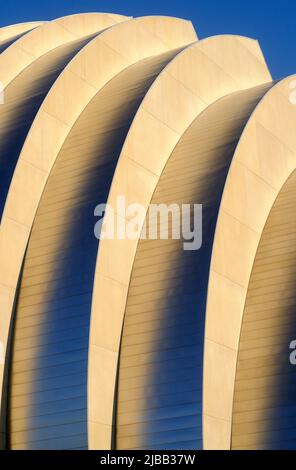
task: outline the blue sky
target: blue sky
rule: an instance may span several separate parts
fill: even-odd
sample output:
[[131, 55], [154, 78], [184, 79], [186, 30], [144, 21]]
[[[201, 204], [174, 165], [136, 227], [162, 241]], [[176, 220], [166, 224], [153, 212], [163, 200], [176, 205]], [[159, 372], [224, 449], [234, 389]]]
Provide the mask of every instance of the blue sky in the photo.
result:
[[219, 0], [149, 0], [145, 2], [141, 0], [48, 0], [9, 0], [1, 2], [0, 26], [34, 20], [48, 20], [73, 13], [94, 11], [119, 13], [132, 16], [155, 15], [168, 15], [191, 19], [200, 38], [223, 33], [245, 35], [259, 40], [272, 74], [275, 79], [296, 73], [296, 2], [292, 0], [271, 1], [263, 0]]

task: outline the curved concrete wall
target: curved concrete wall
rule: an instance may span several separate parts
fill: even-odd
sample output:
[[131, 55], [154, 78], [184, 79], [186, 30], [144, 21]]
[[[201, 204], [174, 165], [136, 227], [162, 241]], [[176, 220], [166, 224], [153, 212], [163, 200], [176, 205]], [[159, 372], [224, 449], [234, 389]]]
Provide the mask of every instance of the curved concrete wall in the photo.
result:
[[[201, 249], [194, 251], [184, 251], [183, 240], [139, 240], [128, 293], [121, 344], [118, 389], [118, 402], [116, 416], [116, 448], [123, 449], [202, 449], [202, 415], [203, 347], [206, 297], [209, 267], [216, 219], [223, 187], [234, 149], [250, 114], [266, 90], [265, 85], [229, 95], [209, 106], [192, 124], [181, 138], [171, 155], [160, 178], [150, 204], [190, 204], [190, 208], [203, 200], [203, 232], [205, 236]], [[149, 231], [149, 219], [145, 224]]]
[[[15, 166], [23, 143], [36, 113], [46, 94], [57, 77], [74, 54], [87, 42], [90, 35], [126, 19], [122, 16], [103, 14], [88, 14], [84, 15], [74, 15], [47, 23], [29, 32], [17, 40], [0, 55], [1, 73], [1, 82], [4, 87], [4, 103], [0, 105], [1, 139], [0, 163], [1, 169], [1, 189], [0, 206], [2, 211]], [[7, 353], [7, 344], [14, 300], [14, 294], [11, 289], [8, 273], [13, 265], [12, 260], [3, 260], [3, 276], [0, 289], [3, 296], [0, 302], [2, 306], [2, 327], [0, 331], [0, 339], [5, 357]], [[0, 243], [6, 239], [5, 222], [2, 218], [0, 229]], [[5, 368], [5, 364], [1, 363], [1, 391]], [[6, 419], [4, 411], [5, 407], [1, 407], [1, 422], [3, 423]], [[27, 180], [30, 187], [34, 178], [32, 174]], [[23, 262], [23, 252], [18, 259], [20, 264], [18, 270]], [[21, 195], [20, 207], [23, 207], [24, 199]], [[10, 314], [5, 313], [7, 306], [10, 310]], [[16, 217], [12, 215], [11, 221], [16, 221]], [[5, 389], [1, 397], [5, 400]], [[15, 279], [17, 286], [18, 278], [18, 273]], [[18, 232], [17, 226], [13, 223], [14, 228]], [[5, 424], [2, 424], [1, 428], [5, 428]], [[16, 246], [13, 242], [14, 250]]]
[[[263, 230], [274, 203], [282, 187], [295, 168], [295, 152], [296, 148], [294, 128], [296, 116], [296, 108], [291, 101], [291, 89], [289, 85], [296, 78], [292, 76], [278, 83], [269, 91], [258, 105], [245, 128], [233, 158], [227, 179], [221, 203], [213, 248], [208, 290], [206, 322], [204, 362], [205, 366], [204, 377], [204, 390], [210, 389], [210, 393], [204, 394], [204, 420], [208, 419], [210, 424], [204, 435], [206, 447], [217, 446], [228, 449], [231, 444], [231, 430], [233, 415], [233, 403], [237, 361], [244, 310], [253, 266]], [[285, 282], [284, 275], [281, 282]]]
[[0, 57], [1, 75], [1, 82], [5, 88], [17, 75], [38, 58], [50, 51], [64, 44], [95, 33], [127, 19], [128, 18], [121, 15], [117, 15], [101, 13], [90, 13], [88, 14], [79, 14], [63, 17], [49, 22], [43, 23], [37, 28], [33, 29], [26, 34], [22, 36], [3, 52]]
[[[231, 92], [250, 87], [270, 80], [270, 75], [257, 42], [249, 39], [233, 36], [218, 36], [200, 41], [188, 47], [175, 58], [163, 71], [148, 92], [135, 117], [122, 150], [111, 187], [108, 203], [115, 207], [117, 196], [125, 195], [127, 205], [136, 201], [147, 209], [163, 169], [180, 138], [196, 117], [212, 103]], [[99, 248], [93, 297], [90, 337], [89, 382], [89, 403], [99, 402], [89, 420], [97, 423], [97, 429], [110, 429], [113, 422], [113, 407], [121, 333], [129, 285], [138, 242], [137, 238], [133, 240], [102, 240]], [[98, 448], [102, 444], [97, 440], [90, 440], [90, 448]], [[112, 307], [110, 316], [110, 301], [112, 297]], [[240, 68], [236, 67], [237, 63], [241, 64]]]
[[88, 338], [93, 282], [98, 244], [93, 232], [94, 220], [94, 208], [97, 204], [106, 202], [114, 171], [123, 141], [133, 116], [146, 90], [159, 72], [176, 52], [172, 52], [140, 61], [126, 69], [108, 83], [92, 100], [76, 122], [60, 151], [44, 190], [35, 218], [26, 254], [16, 312], [13, 347], [9, 413], [10, 445], [11, 449], [66, 448], [87, 448], [87, 370]]
[[[3, 102], [0, 108], [0, 165], [1, 179], [0, 202], [0, 220], [14, 169], [25, 139], [35, 116], [40, 107], [42, 102], [52, 85], [68, 63], [73, 57], [91, 38], [102, 30], [127, 18], [115, 15], [101, 14], [81, 14], [58, 19], [41, 25], [37, 28], [33, 28], [23, 36], [22, 34], [0, 57], [1, 76], [0, 78], [3, 89]], [[20, 52], [27, 57], [21, 61]]]
[[8, 26], [0, 28], [0, 54], [11, 45], [15, 41], [25, 34], [39, 26], [42, 25], [42, 22], [30, 22], [26, 23], [22, 23]]
[[295, 448], [295, 367], [289, 363], [289, 344], [294, 340], [295, 322], [295, 240], [296, 228], [294, 215], [295, 211], [295, 192], [296, 174], [294, 170], [281, 189], [271, 210], [261, 236], [250, 278], [245, 305], [239, 345], [234, 396], [232, 428], [232, 449], [286, 449], [290, 450]]
[[70, 44], [60, 46], [38, 58], [23, 71], [5, 88], [4, 95], [4, 102], [0, 108], [0, 167], [1, 177], [0, 200], [0, 218], [1, 218], [10, 184], [17, 161], [23, 145], [33, 121], [47, 93], [66, 65], [86, 44], [91, 39], [88, 37], [82, 40], [71, 41]]
[[[0, 241], [6, 239], [7, 229], [20, 234], [17, 225], [24, 227], [24, 215], [30, 219], [29, 230], [32, 225], [38, 203], [47, 177], [63, 143], [72, 127], [84, 109], [94, 96], [115, 76], [143, 58], [156, 57], [152, 62], [156, 70], [161, 67], [162, 62], [170, 59], [175, 54], [174, 49], [181, 47], [196, 39], [196, 35], [190, 23], [182, 20], [167, 18], [148, 17], [131, 20], [126, 27], [124, 23], [104, 32], [101, 36], [94, 39], [70, 62], [52, 88], [39, 111], [22, 150], [8, 197], [2, 221], [0, 236]], [[20, 250], [14, 261], [9, 259], [8, 263], [15, 272], [13, 290], [15, 291], [29, 232], [21, 229], [23, 240], [19, 246]], [[52, 135], [48, 133], [43, 134], [44, 138], [40, 141], [38, 132], [44, 133], [44, 123], [48, 121], [49, 116], [51, 122], [56, 119], [56, 142], [59, 147], [52, 145]], [[17, 221], [18, 217], [14, 197], [12, 197], [11, 216], [9, 216], [10, 194], [17, 194], [13, 188], [14, 184], [21, 185], [18, 193], [20, 197], [18, 205], [21, 210], [19, 222], [8, 228], [9, 220]], [[20, 189], [24, 182], [30, 185], [30, 191], [29, 204], [24, 213], [22, 195], [24, 188]], [[68, 109], [59, 107], [61, 93], [68, 93]], [[78, 102], [72, 99], [78, 84], [83, 85], [84, 92], [79, 98]], [[10, 298], [12, 303], [4, 305], [10, 309], [10, 318], [12, 313], [14, 294]], [[30, 178], [24, 177], [24, 166], [32, 173]], [[153, 69], [149, 69], [149, 64], [143, 64], [144, 70], [149, 75]], [[41, 145], [40, 152], [32, 154], [31, 148], [37, 150], [36, 145]], [[6, 331], [1, 332], [7, 338], [10, 321], [8, 321]], [[7, 286], [6, 268], [3, 272], [4, 282]], [[87, 63], [87, 68], [81, 69], [81, 61]], [[45, 150], [47, 154], [46, 160], [38, 158], [43, 155]], [[34, 179], [37, 185], [34, 190], [31, 184]], [[139, 87], [138, 93], [143, 95], [143, 90]], [[98, 56], [101, 60], [101, 65], [97, 63]], [[114, 101], [112, 106], [117, 107], [118, 103]], [[66, 110], [68, 115], [59, 115]], [[155, 56], [168, 53], [161, 58]], [[102, 73], [97, 73], [99, 65]], [[138, 79], [144, 81], [140, 73]], [[136, 39], [131, 42], [132, 35]], [[147, 76], [146, 85], [149, 81]]]
[[[283, 356], [294, 321], [294, 228], [295, 112], [292, 77], [274, 85], [257, 41], [237, 36], [219, 36], [199, 41], [190, 22], [168, 17], [129, 18], [111, 14], [74, 15], [46, 23], [31, 23], [0, 29], [0, 80], [4, 86], [4, 104], [0, 105], [0, 147], [1, 193], [0, 260], [1, 432], [2, 446], [17, 449], [89, 448], [94, 449], [168, 449], [293, 448], [296, 425], [293, 403], [294, 371]], [[95, 205], [107, 202], [114, 206], [118, 196], [126, 196], [126, 203], [141, 203], [147, 212], [150, 203], [203, 203], [203, 244], [199, 251], [183, 251], [182, 240], [96, 240], [93, 234]], [[138, 225], [145, 223], [144, 213]]]

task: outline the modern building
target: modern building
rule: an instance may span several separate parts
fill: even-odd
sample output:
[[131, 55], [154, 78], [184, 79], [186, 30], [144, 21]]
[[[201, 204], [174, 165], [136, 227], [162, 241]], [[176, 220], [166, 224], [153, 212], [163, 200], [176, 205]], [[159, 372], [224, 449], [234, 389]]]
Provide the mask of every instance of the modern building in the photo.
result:
[[[113, 14], [80, 14], [46, 22], [24, 24], [0, 28], [0, 221], [1, 447], [8, 449], [296, 449], [296, 369], [289, 359], [291, 342], [296, 338], [296, 188], [296, 75], [274, 83], [257, 40], [227, 34], [199, 40], [190, 21], [165, 17], [131, 18]], [[183, 240], [173, 237], [117, 237], [95, 238], [95, 207], [101, 203], [113, 208], [122, 196], [128, 205], [138, 204], [145, 210], [137, 226], [149, 225], [148, 210], [153, 204], [188, 206], [202, 204], [202, 243], [198, 250], [184, 250]], [[123, 224], [135, 224], [131, 216], [123, 215]]]

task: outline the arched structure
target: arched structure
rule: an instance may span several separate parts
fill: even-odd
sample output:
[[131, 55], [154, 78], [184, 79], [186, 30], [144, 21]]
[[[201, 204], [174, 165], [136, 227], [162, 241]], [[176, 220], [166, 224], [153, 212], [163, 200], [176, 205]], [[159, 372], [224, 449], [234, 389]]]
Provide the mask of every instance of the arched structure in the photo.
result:
[[15, 41], [24, 34], [25, 34], [31, 30], [34, 29], [42, 24], [42, 22], [29, 22], [25, 23], [21, 23], [0, 28], [0, 54]]
[[[116, 449], [136, 448], [149, 449], [203, 449], [202, 406], [203, 358], [203, 346], [207, 283], [216, 219], [225, 180], [234, 150], [245, 124], [257, 103], [272, 84], [269, 84], [233, 93], [207, 107], [194, 121], [180, 139], [163, 170], [150, 204], [164, 204], [168, 207], [188, 205], [193, 209], [193, 205], [203, 201], [202, 231], [204, 235], [202, 245], [199, 250], [184, 250], [184, 239], [141, 239], [138, 244], [128, 291], [121, 342], [116, 419]], [[148, 215], [146, 215], [146, 228], [148, 233], [150, 223]]]
[[[87, 444], [86, 427], [87, 423], [86, 410], [88, 334], [94, 273], [98, 242], [93, 233], [94, 218], [93, 214], [96, 204], [106, 202], [118, 156], [131, 121], [142, 98], [155, 77], [176, 52], [170, 52], [138, 61], [113, 78], [88, 104], [77, 120], [59, 152], [38, 206], [26, 254], [16, 312], [10, 399], [10, 448], [48, 446], [58, 446], [62, 448], [68, 445], [80, 448], [83, 441]], [[56, 399], [48, 403], [52, 388], [59, 392]], [[68, 407], [62, 409], [66, 399]], [[47, 414], [51, 414], [50, 427]], [[64, 427], [59, 426], [62, 419]]]
[[[42, 25], [16, 40], [0, 57], [1, 77], [1, 82], [3, 89], [3, 102], [0, 108], [0, 169], [1, 177], [0, 200], [0, 220], [3, 210], [11, 180], [17, 160], [31, 125], [46, 95], [61, 72], [77, 52], [82, 49], [87, 42], [105, 28], [126, 19], [120, 16], [104, 14], [81, 14], [59, 19]], [[19, 53], [26, 54], [24, 61], [19, 57]]]
[[[218, 36], [200, 41], [184, 50], [164, 69], [147, 94], [133, 122], [122, 150], [115, 173], [108, 201], [111, 206], [116, 207], [116, 198], [121, 195], [126, 195], [126, 206], [136, 201], [147, 209], [162, 172], [173, 150], [182, 135], [196, 117], [214, 101], [234, 91], [251, 87], [270, 80], [270, 76], [257, 42], [250, 39], [232, 36]], [[110, 437], [113, 419], [113, 399], [115, 391], [120, 340], [129, 284], [137, 247], [138, 239], [130, 240], [101, 240], [98, 256], [93, 298], [89, 356], [89, 403], [97, 403], [96, 409], [89, 408], [89, 436], [91, 449], [101, 445], [92, 435], [91, 426], [93, 421], [97, 429], [109, 429]], [[112, 303], [110, 316], [110, 298]], [[149, 147], [144, 143], [149, 141]], [[97, 435], [103, 435], [100, 430]], [[181, 110], [178, 103], [182, 103]], [[237, 67], [238, 62], [242, 67]]]
[[[0, 159], [1, 183], [0, 206], [0, 304], [1, 446], [13, 449], [231, 449], [295, 448], [296, 417], [293, 399], [296, 381], [293, 367], [289, 362], [289, 345], [293, 338], [295, 298], [295, 151], [295, 76], [274, 84], [257, 41], [248, 38], [224, 35], [198, 41], [190, 21], [164, 17], [129, 18], [111, 14], [74, 15], [46, 23], [31, 23], [0, 29], [0, 62], [5, 103], [0, 105]], [[142, 239], [138, 229], [151, 223], [147, 214], [152, 203], [182, 209], [182, 205], [203, 204], [202, 243], [197, 251], [184, 250], [183, 239]], [[108, 202], [121, 222], [136, 230], [135, 238], [95, 239], [95, 205]], [[125, 205], [140, 204], [143, 210], [137, 221], [116, 212], [118, 197], [125, 197]]]
[[[210, 422], [204, 433], [205, 448], [219, 447], [230, 448], [232, 423], [235, 417], [234, 436], [234, 445], [242, 447], [252, 445], [256, 447], [256, 440], [236, 440], [236, 434], [243, 417], [239, 421], [240, 383], [235, 381], [245, 379], [244, 357], [257, 359], [258, 369], [249, 381], [249, 388], [256, 383], [256, 372], [262, 374], [265, 366], [259, 347], [251, 350], [249, 355], [244, 352], [245, 347], [252, 349], [252, 340], [247, 338], [247, 328], [243, 322], [250, 322], [249, 313], [256, 290], [268, 284], [268, 278], [272, 277], [273, 267], [272, 260], [268, 272], [261, 268], [261, 278], [256, 282], [260, 262], [264, 256], [264, 245], [268, 257], [269, 231], [269, 224], [275, 226], [274, 217], [280, 209], [276, 208], [285, 200], [285, 186], [295, 169], [295, 157], [296, 143], [294, 130], [296, 115], [296, 108], [291, 102], [291, 90], [289, 86], [294, 77], [290, 77], [278, 83], [266, 94], [253, 113], [243, 133], [235, 152], [226, 182], [219, 213], [212, 256], [208, 290], [205, 339], [204, 367], [204, 419]], [[279, 281], [281, 293], [290, 287], [291, 278], [282, 271]], [[282, 232], [284, 248], [289, 239], [289, 229], [285, 225]], [[269, 311], [271, 319], [264, 325], [272, 331], [272, 316]], [[282, 352], [287, 348], [287, 363], [289, 352], [289, 345], [281, 344]], [[277, 364], [271, 364], [269, 374], [273, 371]], [[233, 411], [234, 391], [235, 387], [237, 391]], [[260, 301], [256, 315], [260, 318]], [[261, 407], [261, 419], [265, 418]], [[259, 425], [254, 418], [254, 426]], [[211, 393], [205, 393], [208, 388]]]
[[60, 46], [95, 33], [112, 25], [128, 19], [121, 15], [101, 13], [90, 13], [88, 14], [77, 14], [64, 17], [40, 24], [39, 27], [33, 29], [29, 24], [30, 31], [26, 34], [22, 36], [3, 52], [0, 57], [1, 73], [1, 82], [5, 88], [13, 79], [38, 58], [52, 50]]
[[[174, 55], [174, 50], [183, 47], [197, 38], [191, 23], [171, 18], [145, 17], [122, 23], [104, 32], [91, 41], [65, 68], [47, 96], [38, 113], [21, 152], [7, 199], [0, 232], [0, 253], [3, 240], [3, 250], [7, 252], [7, 243], [10, 238], [14, 247], [18, 246], [14, 259], [7, 260], [0, 283], [3, 287], [3, 302], [7, 327], [3, 332], [4, 344], [6, 345], [17, 283], [28, 238], [45, 183], [59, 152], [71, 129], [87, 105], [104, 87], [111, 80], [125, 70], [142, 59], [155, 57], [155, 67], [161, 67], [161, 61], [169, 60], [169, 54]], [[61, 109], [59, 105], [62, 94], [67, 103], [67, 107]], [[81, 93], [77, 101], [72, 99], [78, 86]], [[22, 196], [25, 192], [29, 195], [25, 208]], [[11, 276], [7, 279], [7, 265], [9, 265]], [[19, 241], [13, 240], [13, 232]], [[168, 56], [161, 59], [161, 53]], [[55, 137], [53, 143], [52, 131]], [[85, 67], [80, 66], [85, 62]]]
[[[89, 36], [97, 32], [126, 19], [125, 17], [119, 15], [99, 14], [79, 14], [59, 19], [42, 25], [20, 37], [7, 48], [0, 56], [1, 82], [3, 87], [4, 101], [0, 108], [1, 135], [0, 154], [1, 181], [0, 202], [0, 210], [1, 216], [12, 176], [21, 149], [36, 113], [46, 94], [60, 72], [71, 58], [83, 45]], [[1, 315], [2, 327], [0, 331], [0, 339], [2, 346], [2, 355], [6, 356], [7, 342], [10, 327], [11, 313], [7, 317], [6, 308], [13, 308], [14, 298], [8, 273], [11, 269], [10, 264], [7, 260], [3, 260], [3, 277], [0, 283], [2, 311]], [[6, 238], [5, 222], [2, 218], [0, 228], [0, 239]], [[11, 221], [17, 233], [17, 219], [11, 213]], [[1, 391], [4, 371], [4, 364], [0, 364], [1, 370], [0, 375]], [[5, 421], [5, 414], [1, 406], [1, 422]], [[33, 180], [26, 180], [30, 185]], [[24, 200], [21, 196], [21, 206]], [[20, 267], [22, 263], [22, 256], [20, 260]], [[35, 168], [31, 166], [33, 173]]]
[[253, 266], [246, 298], [240, 337], [236, 373], [232, 422], [231, 449], [286, 449], [290, 450], [295, 448], [295, 368], [289, 363], [290, 343], [294, 340], [295, 318], [295, 169], [282, 187], [271, 210], [261, 236]]

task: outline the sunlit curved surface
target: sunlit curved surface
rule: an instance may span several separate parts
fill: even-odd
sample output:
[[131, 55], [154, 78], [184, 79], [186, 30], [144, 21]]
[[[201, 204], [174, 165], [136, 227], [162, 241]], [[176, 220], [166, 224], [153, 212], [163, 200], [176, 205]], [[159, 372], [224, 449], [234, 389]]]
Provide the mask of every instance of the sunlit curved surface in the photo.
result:
[[[1, 180], [0, 193], [0, 219], [1, 219], [4, 206], [14, 169], [25, 139], [36, 114], [49, 90], [61, 72], [77, 52], [82, 49], [91, 38], [101, 30], [118, 22], [125, 18], [104, 14], [81, 14], [55, 20], [30, 31], [12, 44], [5, 53], [0, 56], [1, 77], [1, 83], [4, 87], [3, 94], [3, 102], [0, 107], [0, 176]], [[17, 54], [26, 51], [29, 57], [28, 61], [22, 63]], [[13, 63], [13, 70], [8, 67]], [[11, 72], [9, 76], [7, 70]]]
[[[22, 145], [34, 117], [46, 93], [62, 69], [71, 58], [85, 43], [89, 35], [126, 19], [120, 15], [98, 14], [81, 14], [59, 19], [40, 26], [21, 37], [17, 40], [1, 54], [0, 59], [2, 85], [4, 85], [4, 104], [0, 106], [1, 136], [1, 151], [0, 160], [2, 181], [0, 205], [2, 213], [4, 201]], [[3, 275], [0, 282], [1, 286], [0, 302], [2, 307], [2, 325], [0, 336], [4, 358], [7, 353], [7, 344], [14, 298], [14, 294], [10, 284], [8, 272], [11, 272], [11, 260], [6, 259], [2, 262]], [[7, 233], [2, 219], [0, 229], [0, 244], [5, 242]], [[5, 401], [6, 389], [2, 390], [3, 376], [5, 369], [5, 360], [1, 367], [1, 390], [3, 391], [1, 400]], [[6, 419], [5, 406], [1, 406], [1, 429], [6, 427], [5, 423]], [[20, 207], [23, 207], [24, 197], [20, 195]], [[30, 186], [35, 177], [29, 178], [27, 182]], [[19, 261], [19, 270], [23, 259], [23, 253]], [[5, 312], [7, 308], [11, 309], [9, 315]], [[19, 232], [19, 227], [14, 226], [15, 230]], [[12, 220], [18, 220], [12, 214]], [[35, 152], [34, 146], [30, 152]], [[17, 246], [13, 244], [13, 251]], [[18, 275], [15, 279], [16, 287]], [[23, 194], [29, 194], [26, 190]], [[3, 251], [7, 252], [3, 245]], [[39, 158], [40, 153], [35, 156]]]
[[[24, 215], [27, 220], [25, 224], [30, 230], [35, 214], [47, 177], [63, 144], [76, 121], [87, 105], [104, 87], [114, 77], [142, 59], [154, 56], [155, 70], [162, 66], [162, 62], [168, 61], [175, 53], [173, 49], [180, 48], [197, 37], [190, 23], [171, 18], [146, 17], [130, 21], [128, 26], [124, 23], [105, 31], [93, 40], [79, 53], [75, 57], [64, 70], [46, 98], [38, 113], [27, 138], [19, 159], [12, 182], [2, 221], [0, 240], [1, 246], [1, 234], [5, 233], [5, 227], [14, 232], [17, 225], [24, 227]], [[22, 186], [27, 169], [33, 172], [30, 182], [30, 190], [29, 205], [25, 209], [20, 195], [27, 191]], [[44, 132], [48, 123], [48, 117], [57, 122], [55, 133], [55, 146], [52, 147], [52, 134], [43, 134], [45, 138], [40, 142], [38, 135], [40, 131]], [[15, 288], [22, 261], [23, 251], [9, 264], [15, 271], [14, 283]], [[59, 105], [61, 93], [65, 94], [64, 99], [68, 101], [68, 106], [62, 110]], [[22, 231], [23, 239], [19, 247], [24, 250], [29, 231]], [[73, 100], [79, 82], [82, 91], [78, 101]], [[14, 214], [12, 218], [20, 222], [9, 229], [10, 221], [9, 213]], [[16, 204], [14, 185], [19, 186], [19, 203]], [[37, 173], [42, 177], [35, 180], [36, 186], [32, 185], [32, 181], [36, 175], [36, 167], [40, 168]], [[86, 60], [88, 65], [86, 69], [80, 70], [81, 62]], [[143, 94], [145, 88], [139, 87], [138, 94]], [[146, 73], [151, 74], [153, 70], [146, 66]], [[130, 43], [131, 35], [139, 39]], [[41, 146], [40, 151], [36, 153], [36, 144]], [[44, 155], [46, 150], [46, 161], [39, 156]], [[61, 111], [67, 111], [67, 115], [60, 115]], [[112, 100], [113, 106], [118, 107], [116, 101]], [[133, 86], [137, 92], [136, 81]], [[99, 67], [102, 73], [97, 73]], [[140, 74], [138, 79], [143, 81]], [[133, 79], [137, 80], [137, 73]]]
[[43, 24], [43, 22], [29, 22], [25, 23], [21, 23], [0, 28], [0, 54], [15, 41], [20, 38], [24, 34], [25, 34], [31, 30]]
[[271, 210], [261, 236], [248, 287], [240, 337], [235, 381], [232, 426], [232, 449], [271, 449], [291, 450], [295, 449], [296, 416], [295, 411], [295, 393], [296, 373], [295, 366], [289, 362], [290, 344], [295, 338], [295, 292], [296, 274], [295, 270], [296, 256], [296, 222], [295, 218], [296, 200], [296, 171], [294, 170], [281, 189]]
[[10, 445], [11, 449], [66, 448], [87, 448], [87, 366], [89, 327], [93, 281], [98, 243], [94, 235], [94, 209], [97, 204], [106, 202], [118, 156], [131, 121], [141, 100], [154, 78], [175, 53], [170, 52], [156, 57], [140, 61], [125, 70], [109, 82], [92, 100], [75, 123], [57, 158], [48, 180], [37, 210], [26, 254], [16, 312], [16, 320], [14, 329], [9, 413]]
[[[204, 368], [204, 390], [210, 389], [210, 393], [204, 393], [204, 417], [209, 423], [208, 432], [205, 436], [207, 449], [214, 445], [221, 448], [231, 448], [231, 431], [233, 420], [233, 441], [235, 446], [243, 447], [249, 445], [248, 439], [240, 441], [238, 436], [241, 422], [237, 412], [242, 408], [241, 399], [251, 400], [251, 395], [240, 393], [243, 382], [239, 382], [247, 372], [248, 359], [252, 356], [263, 366], [264, 358], [260, 357], [260, 348], [248, 352], [244, 349], [252, 349], [252, 342], [243, 338], [249, 322], [248, 312], [252, 303], [254, 283], [251, 275], [253, 269], [256, 280], [256, 268], [260, 259], [260, 238], [265, 239], [264, 226], [268, 227], [268, 217], [274, 218], [271, 210], [277, 198], [281, 199], [280, 192], [284, 184], [295, 169], [296, 159], [296, 139], [294, 131], [296, 115], [296, 109], [290, 100], [291, 90], [289, 86], [295, 77], [289, 77], [275, 85], [264, 97], [255, 110], [248, 123], [238, 145], [228, 174], [220, 208], [214, 243], [209, 280], [206, 321]], [[268, 340], [271, 349], [284, 338], [280, 336], [281, 328], [279, 325], [278, 336]], [[280, 279], [279, 289], [285, 290], [286, 282], [284, 272]], [[268, 398], [260, 416], [268, 416]], [[256, 385], [256, 369], [250, 377], [250, 384]], [[271, 272], [262, 276], [263, 285], [272, 274], [272, 263]], [[286, 360], [288, 364], [288, 345], [281, 344], [282, 351], [287, 348]], [[286, 233], [284, 229], [283, 238], [289, 238], [289, 228]], [[233, 410], [234, 391], [235, 387], [237, 391]], [[246, 323], [242, 322], [246, 311]], [[238, 350], [241, 354], [237, 364]], [[272, 318], [270, 318], [270, 328], [272, 328]], [[257, 312], [260, 316], [260, 303]], [[256, 263], [257, 249], [259, 258]], [[260, 330], [258, 340], [260, 344]], [[240, 346], [241, 328], [242, 333]]]
[[[265, 85], [232, 94], [210, 105], [191, 125], [181, 138], [171, 155], [162, 173], [150, 204], [179, 204], [190, 204], [193, 218], [193, 204], [203, 204], [203, 229], [204, 237], [201, 249], [185, 251], [183, 244], [185, 240], [153, 240], [149, 239], [139, 240], [128, 293], [121, 344], [116, 415], [116, 449], [202, 449], [202, 404], [203, 358], [205, 311], [208, 276], [215, 225], [224, 184], [233, 153], [242, 131], [255, 106], [271, 85]], [[149, 231], [149, 220], [146, 216], [146, 226]]]
[[[0, 97], [0, 212], [2, 216], [0, 230], [0, 368], [1, 384], [0, 447], [18, 449], [279, 449], [295, 449], [294, 368], [289, 362], [290, 344], [293, 339], [295, 296], [295, 201], [296, 139], [295, 76], [273, 83], [258, 43], [248, 38], [224, 35], [199, 41], [190, 22], [168, 17], [149, 17], [133, 19], [111, 14], [74, 15], [49, 22], [0, 28], [0, 81], [5, 88]], [[139, 239], [139, 231], [134, 239], [97, 240], [94, 235], [95, 205], [107, 202], [116, 209], [118, 196], [124, 196], [126, 205], [139, 202], [144, 208], [141, 218], [132, 222], [128, 215], [121, 221], [141, 228], [150, 204], [203, 204], [203, 242], [199, 251], [184, 251], [183, 240]]]
[[4, 88], [20, 73], [33, 62], [38, 58], [57, 47], [95, 33], [112, 25], [128, 19], [125, 16], [105, 13], [83, 13], [63, 17], [58, 19], [43, 23], [38, 27], [31, 30], [12, 43], [0, 56], [1, 80]]
[[1, 180], [0, 193], [0, 220], [2, 214], [10, 184], [17, 161], [23, 145], [33, 121], [47, 93], [64, 68], [77, 52], [83, 48], [93, 36], [81, 40], [73, 41], [69, 44], [58, 47], [37, 59], [16, 77], [6, 88], [4, 92], [4, 102], [0, 107], [0, 175]]
[[[211, 103], [229, 93], [270, 81], [271, 78], [258, 43], [250, 39], [233, 36], [218, 36], [200, 41], [184, 50], [164, 69], [147, 94], [136, 115], [124, 144], [111, 187], [108, 203], [115, 207], [117, 195], [126, 195], [126, 205], [136, 202], [148, 206], [161, 174], [175, 146], [192, 121]], [[104, 240], [100, 242], [97, 264], [92, 306], [92, 314], [90, 336], [89, 379], [89, 403], [97, 402], [94, 416], [89, 417], [91, 421], [95, 421], [97, 429], [109, 429], [112, 435], [113, 411], [121, 333], [129, 286], [138, 240]], [[100, 448], [100, 440], [90, 442], [91, 448]]]

